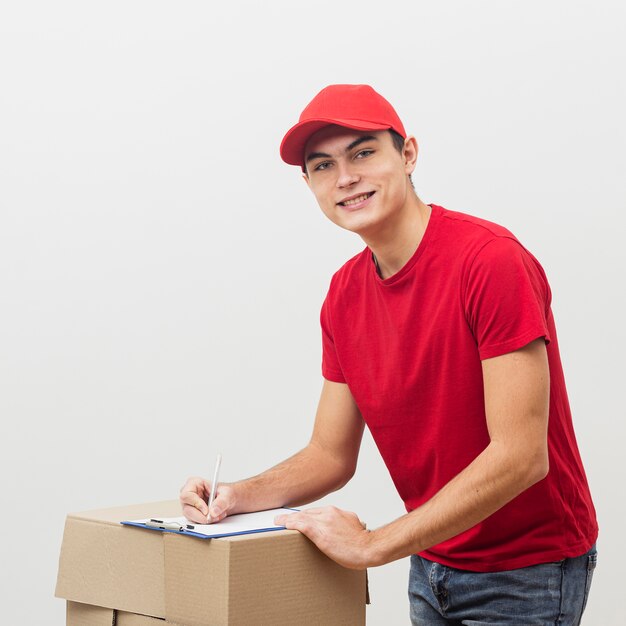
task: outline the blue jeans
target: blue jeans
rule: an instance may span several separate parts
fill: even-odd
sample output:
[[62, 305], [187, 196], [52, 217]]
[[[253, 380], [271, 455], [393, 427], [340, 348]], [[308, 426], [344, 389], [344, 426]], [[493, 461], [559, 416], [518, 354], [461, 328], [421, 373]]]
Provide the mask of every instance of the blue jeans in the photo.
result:
[[590, 551], [579, 557], [565, 559], [561, 561], [512, 570], [489, 573], [478, 573], [447, 567], [415, 555], [411, 557], [409, 588], [410, 612], [413, 626], [480, 626], [484, 625], [499, 626], [579, 626], [586, 603], [598, 554], [594, 546]]

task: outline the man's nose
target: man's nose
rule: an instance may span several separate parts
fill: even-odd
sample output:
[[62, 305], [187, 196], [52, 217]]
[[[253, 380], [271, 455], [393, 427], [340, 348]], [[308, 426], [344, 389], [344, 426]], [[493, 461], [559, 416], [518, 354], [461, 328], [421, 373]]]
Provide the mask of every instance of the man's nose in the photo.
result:
[[338, 166], [338, 170], [337, 187], [342, 188], [348, 187], [359, 181], [359, 176], [356, 170], [352, 167], [346, 164], [341, 164], [341, 162]]

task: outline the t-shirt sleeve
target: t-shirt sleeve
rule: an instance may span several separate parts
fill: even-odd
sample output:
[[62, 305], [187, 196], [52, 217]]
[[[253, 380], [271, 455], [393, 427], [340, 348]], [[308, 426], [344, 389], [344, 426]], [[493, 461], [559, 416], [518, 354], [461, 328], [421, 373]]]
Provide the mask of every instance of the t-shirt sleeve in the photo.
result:
[[499, 237], [485, 244], [476, 255], [467, 273], [464, 303], [466, 317], [476, 340], [481, 360], [494, 357], [517, 350], [539, 337], [544, 337], [546, 344], [550, 342], [548, 324], [551, 294], [549, 286], [542, 268], [533, 256], [516, 240], [508, 237]]
[[328, 294], [321, 308], [320, 318], [322, 333], [322, 374], [324, 378], [330, 381], [344, 383], [346, 382], [341, 369], [336, 351], [332, 330], [329, 307], [330, 307]]

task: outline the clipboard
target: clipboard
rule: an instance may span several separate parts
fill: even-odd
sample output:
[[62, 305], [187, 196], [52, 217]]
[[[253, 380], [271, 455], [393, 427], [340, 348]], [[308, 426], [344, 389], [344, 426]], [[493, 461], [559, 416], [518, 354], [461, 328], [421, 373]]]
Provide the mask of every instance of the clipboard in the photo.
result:
[[159, 517], [137, 520], [121, 521], [122, 525], [160, 532], [167, 532], [191, 536], [202, 539], [208, 539], [267, 532], [285, 530], [285, 526], [276, 526], [273, 521], [277, 515], [294, 512], [298, 509], [284, 508], [277, 508], [264, 511], [228, 516], [219, 522], [211, 524], [197, 524], [190, 522], [184, 517]]

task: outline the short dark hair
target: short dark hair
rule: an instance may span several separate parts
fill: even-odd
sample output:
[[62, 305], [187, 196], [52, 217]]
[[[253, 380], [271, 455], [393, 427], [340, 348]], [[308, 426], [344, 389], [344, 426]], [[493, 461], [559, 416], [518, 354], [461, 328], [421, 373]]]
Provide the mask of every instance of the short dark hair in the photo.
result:
[[388, 129], [391, 136], [394, 147], [395, 147], [401, 154], [404, 148], [405, 139], [396, 131], [392, 129]]
[[[394, 146], [397, 150], [402, 155], [405, 143], [405, 139], [396, 131], [392, 129], [388, 129], [391, 136], [392, 140]], [[412, 179], [412, 177], [409, 173], [409, 180], [414, 190], [415, 188]]]

